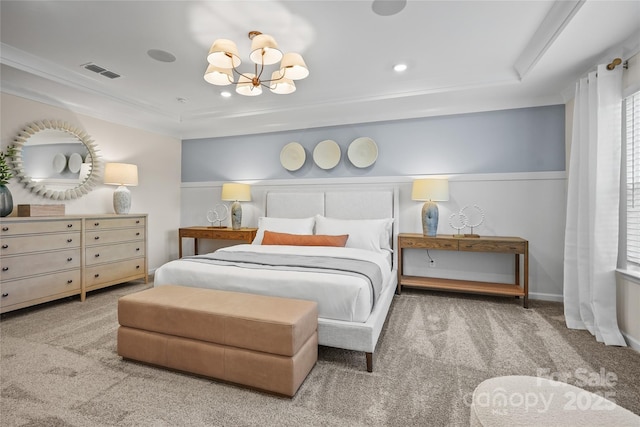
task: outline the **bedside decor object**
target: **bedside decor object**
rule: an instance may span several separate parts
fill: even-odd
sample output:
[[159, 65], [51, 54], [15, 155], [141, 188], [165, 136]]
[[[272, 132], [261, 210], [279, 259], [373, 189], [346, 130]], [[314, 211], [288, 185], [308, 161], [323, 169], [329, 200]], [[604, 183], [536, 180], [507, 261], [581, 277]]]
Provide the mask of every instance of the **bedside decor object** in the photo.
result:
[[242, 209], [240, 203], [242, 201], [251, 201], [250, 185], [241, 183], [223, 183], [221, 198], [224, 201], [234, 201], [231, 205], [232, 225], [232, 230], [238, 230], [241, 228], [242, 214]]
[[[283, 55], [273, 37], [257, 31], [249, 31], [248, 36], [251, 41], [251, 52], [249, 57], [254, 64], [254, 73], [241, 72], [237, 68], [241, 62], [237, 47], [233, 41], [225, 39], [216, 39], [210, 48], [207, 58], [209, 65], [203, 78], [210, 84], [222, 86], [235, 84], [237, 93], [246, 96], [256, 96], [262, 94], [262, 86], [269, 89], [275, 94], [289, 94], [297, 90], [294, 81], [306, 78], [310, 74], [301, 55], [297, 53], [287, 53]], [[280, 62], [275, 71], [264, 75], [271, 76], [270, 80], [262, 77], [265, 70], [265, 65], [271, 65]], [[237, 80], [234, 80], [234, 72], [237, 76]]]
[[[56, 200], [69, 200], [78, 198], [89, 193], [100, 180], [102, 164], [97, 153], [99, 151], [97, 145], [85, 131], [61, 120], [43, 120], [27, 123], [14, 139], [13, 143], [14, 147], [13, 153], [9, 155], [17, 179], [24, 185], [26, 189], [39, 196]], [[56, 147], [56, 144], [72, 144], [76, 147], [74, 152], [84, 152], [85, 161], [91, 165], [87, 177], [82, 181], [74, 181], [71, 188], [59, 185], [55, 182], [34, 179], [38, 174], [38, 164], [44, 154], [38, 155], [39, 150]], [[42, 158], [43, 162], [54, 161], [49, 156]]]
[[292, 142], [285, 145], [281, 151], [280, 156], [280, 161], [283, 167], [287, 170], [291, 171], [295, 171], [299, 169], [304, 165], [306, 158], [306, 154], [305, 150], [303, 146], [297, 142]]
[[459, 231], [467, 227], [466, 221], [466, 217], [460, 212], [455, 212], [450, 215], [449, 220], [449, 225], [458, 232], [452, 236], [455, 237], [464, 237], [464, 234]]
[[[222, 225], [222, 221], [224, 221], [228, 218], [229, 212], [228, 207], [224, 204], [218, 204], [211, 210], [207, 211], [207, 219], [210, 223], [210, 228], [225, 228], [227, 227]], [[218, 222], [218, 226], [214, 226], [214, 222]]]
[[378, 149], [376, 143], [371, 138], [365, 137], [360, 137], [351, 142], [348, 148], [347, 154], [350, 161], [356, 168], [366, 168], [374, 164], [378, 156]]
[[341, 156], [341, 151], [339, 146], [334, 140], [325, 140], [318, 143], [314, 149], [313, 154], [313, 159], [316, 165], [322, 169], [327, 170], [334, 168], [339, 163]]
[[113, 203], [114, 209], [117, 214], [128, 214], [131, 206], [131, 193], [126, 186], [138, 186], [138, 174], [137, 165], [122, 163], [107, 163], [105, 167], [104, 179], [104, 183], [110, 185], [116, 185], [119, 187], [114, 191], [113, 198]]
[[437, 201], [449, 201], [449, 187], [447, 179], [430, 179], [422, 179], [414, 180], [412, 188], [412, 200], [419, 201], [425, 201], [423, 206], [421, 215], [422, 221], [423, 235], [428, 236], [436, 236], [437, 232], [439, 212], [438, 211]]
[[20, 204], [17, 206], [18, 210], [18, 217], [36, 217], [57, 216], [61, 216], [65, 215], [65, 204]]
[[464, 237], [480, 238], [479, 234], [474, 234], [474, 228], [480, 226], [484, 221], [484, 211], [477, 204], [471, 205], [473, 206], [468, 205], [464, 207], [460, 210], [459, 214], [464, 220], [465, 226], [470, 227], [470, 234], [464, 234]]
[[[13, 176], [12, 172], [8, 164], [4, 153], [0, 150], [0, 217], [6, 217], [12, 212], [13, 208], [13, 202], [12, 195], [9, 189], [6, 185]], [[7, 151], [10, 152], [11, 148]]]

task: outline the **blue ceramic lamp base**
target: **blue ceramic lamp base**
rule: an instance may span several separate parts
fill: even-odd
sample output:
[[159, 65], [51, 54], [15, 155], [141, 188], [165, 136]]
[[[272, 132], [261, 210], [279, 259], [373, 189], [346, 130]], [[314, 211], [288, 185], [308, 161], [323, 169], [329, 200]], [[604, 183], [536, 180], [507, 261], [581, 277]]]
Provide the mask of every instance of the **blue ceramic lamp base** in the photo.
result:
[[422, 210], [422, 221], [423, 235], [433, 237], [437, 235], [438, 221], [439, 216], [438, 207], [435, 202], [428, 201], [424, 203]]

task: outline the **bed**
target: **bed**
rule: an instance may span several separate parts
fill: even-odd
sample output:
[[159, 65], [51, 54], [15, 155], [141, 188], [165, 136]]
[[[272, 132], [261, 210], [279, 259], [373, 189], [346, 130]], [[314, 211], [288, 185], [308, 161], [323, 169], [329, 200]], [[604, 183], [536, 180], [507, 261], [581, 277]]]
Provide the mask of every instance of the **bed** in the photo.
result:
[[[318, 302], [318, 337], [320, 345], [365, 352], [367, 370], [372, 373], [374, 351], [393, 298], [397, 282], [397, 257], [393, 249], [397, 234], [398, 203], [396, 190], [389, 189], [377, 191], [267, 192], [265, 198], [265, 216], [259, 218], [259, 231], [253, 244], [238, 245], [220, 249], [212, 253], [172, 261], [155, 270], [154, 286], [173, 284], [312, 300]], [[311, 234], [329, 237], [349, 235], [340, 246], [308, 246], [297, 239], [304, 239]], [[273, 244], [273, 239], [284, 241]]]

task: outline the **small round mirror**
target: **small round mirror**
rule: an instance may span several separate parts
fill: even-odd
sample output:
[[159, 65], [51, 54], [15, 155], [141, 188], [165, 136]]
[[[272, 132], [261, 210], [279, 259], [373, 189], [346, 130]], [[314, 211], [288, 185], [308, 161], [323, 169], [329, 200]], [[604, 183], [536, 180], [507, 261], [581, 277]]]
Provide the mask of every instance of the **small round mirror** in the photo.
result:
[[87, 133], [63, 121], [49, 120], [43, 120], [28, 124], [18, 135], [14, 141], [14, 154], [12, 160], [15, 176], [33, 193], [56, 200], [66, 200], [78, 198], [88, 193], [99, 180], [101, 166], [97, 152], [97, 146]]

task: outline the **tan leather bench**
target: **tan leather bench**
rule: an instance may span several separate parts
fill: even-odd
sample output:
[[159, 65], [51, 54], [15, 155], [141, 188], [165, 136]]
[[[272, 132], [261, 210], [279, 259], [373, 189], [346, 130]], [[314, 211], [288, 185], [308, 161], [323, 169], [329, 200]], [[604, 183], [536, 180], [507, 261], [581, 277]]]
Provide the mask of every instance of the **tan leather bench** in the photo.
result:
[[117, 344], [118, 354], [124, 358], [223, 380], [287, 396], [293, 396], [317, 361], [317, 304], [312, 301], [299, 300], [223, 291], [168, 285], [164, 285], [122, 297], [118, 301], [118, 316], [119, 324]]

